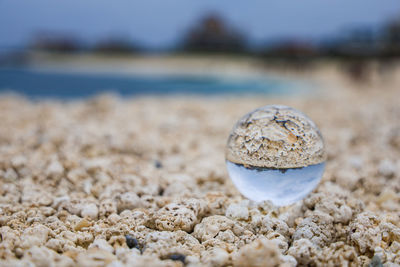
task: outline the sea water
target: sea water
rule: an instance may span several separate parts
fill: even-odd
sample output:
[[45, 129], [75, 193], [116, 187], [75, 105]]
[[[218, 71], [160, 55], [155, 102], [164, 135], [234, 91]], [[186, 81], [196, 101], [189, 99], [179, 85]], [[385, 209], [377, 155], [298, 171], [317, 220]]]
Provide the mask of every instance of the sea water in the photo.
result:
[[98, 94], [105, 93], [111, 93], [123, 96], [152, 95], [200, 95], [204, 96], [223, 95], [293, 95], [308, 93], [313, 86], [308, 83], [300, 81], [294, 81], [272, 76], [234, 78], [236, 79], [215, 75], [184, 75], [153, 74], [143, 75], [137, 74], [82, 72], [60, 71], [55, 71], [26, 68], [6, 69], [0, 67], [0, 94], [4, 92], [11, 92], [25, 95], [30, 98], [39, 99], [48, 98], [67, 99], [71, 99], [92, 97]]

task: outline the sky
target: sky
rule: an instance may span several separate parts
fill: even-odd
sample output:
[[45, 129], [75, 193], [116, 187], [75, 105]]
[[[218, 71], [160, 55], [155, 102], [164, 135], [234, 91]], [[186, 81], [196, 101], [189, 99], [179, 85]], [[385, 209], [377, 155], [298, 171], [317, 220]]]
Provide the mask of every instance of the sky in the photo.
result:
[[92, 44], [100, 40], [112, 37], [122, 37], [139, 43], [150, 48], [159, 49], [174, 45], [196, 20], [211, 12], [217, 13], [245, 34], [253, 43], [257, 43], [280, 38], [296, 38], [317, 40], [325, 37], [334, 35], [358, 26], [376, 27], [393, 17], [400, 17], [400, 0], [262, 0], [241, 1], [231, 0], [75, 0], [0, 0], [0, 49], [24, 47], [37, 33], [54, 33], [73, 36], [86, 43]]

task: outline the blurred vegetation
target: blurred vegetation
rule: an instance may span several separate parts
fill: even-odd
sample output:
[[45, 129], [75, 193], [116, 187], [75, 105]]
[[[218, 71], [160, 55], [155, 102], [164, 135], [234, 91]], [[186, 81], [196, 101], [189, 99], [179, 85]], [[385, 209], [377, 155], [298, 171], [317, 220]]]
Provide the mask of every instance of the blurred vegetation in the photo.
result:
[[140, 52], [140, 47], [129, 40], [125, 38], [116, 37], [101, 40], [91, 46], [83, 43], [77, 38], [70, 36], [61, 35], [57, 34], [42, 33], [37, 35], [30, 44], [28, 49], [33, 51], [37, 51], [55, 53], [77, 53], [84, 52], [115, 55], [120, 54], [131, 54]]
[[[321, 59], [338, 60], [349, 64], [348, 70], [356, 76], [362, 76], [363, 62], [373, 60], [389, 62], [400, 58], [400, 17], [390, 20], [376, 29], [371, 29], [367, 27], [358, 27], [336, 36], [332, 36], [319, 42], [295, 39], [282, 39], [272, 40], [256, 47], [249, 42], [244, 33], [237, 29], [217, 14], [211, 13], [196, 21], [193, 25], [188, 27], [186, 31], [180, 39], [181, 41], [174, 48], [161, 52], [180, 54], [219, 54], [242, 55], [258, 58], [269, 64], [273, 63], [279, 67], [279, 64], [289, 64], [300, 69]], [[54, 53], [92, 53], [110, 55], [127, 55], [143, 53], [151, 53], [152, 51], [124, 37], [104, 39], [90, 45], [82, 43], [79, 39], [72, 36], [50, 33], [42, 34], [36, 36], [27, 48], [27, 51], [42, 51]]]
[[216, 14], [210, 14], [202, 19], [189, 30], [184, 37], [183, 43], [180, 49], [187, 52], [223, 53], [241, 53], [246, 52], [247, 48], [246, 43], [246, 39], [243, 34], [227, 24], [221, 17]]
[[34, 38], [29, 45], [29, 50], [40, 51], [52, 52], [59, 53], [73, 53], [78, 51], [82, 49], [81, 44], [79, 40], [72, 36], [65, 35], [61, 34], [47, 33], [38, 33]]
[[96, 44], [91, 50], [92, 52], [97, 53], [104, 54], [117, 55], [132, 54], [140, 52], [140, 50], [139, 46], [123, 38], [110, 38], [112, 39], [104, 40]]

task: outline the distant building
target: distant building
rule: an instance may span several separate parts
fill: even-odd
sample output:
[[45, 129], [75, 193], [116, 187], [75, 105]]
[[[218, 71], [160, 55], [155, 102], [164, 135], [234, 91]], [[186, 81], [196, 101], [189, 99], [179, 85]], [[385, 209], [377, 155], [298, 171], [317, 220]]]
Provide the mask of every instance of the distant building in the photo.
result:
[[183, 44], [183, 48], [185, 51], [198, 52], [220, 52], [237, 53], [244, 52], [246, 47], [244, 37], [241, 33], [227, 25], [219, 15], [209, 15], [202, 19], [199, 23], [189, 30], [184, 39]]

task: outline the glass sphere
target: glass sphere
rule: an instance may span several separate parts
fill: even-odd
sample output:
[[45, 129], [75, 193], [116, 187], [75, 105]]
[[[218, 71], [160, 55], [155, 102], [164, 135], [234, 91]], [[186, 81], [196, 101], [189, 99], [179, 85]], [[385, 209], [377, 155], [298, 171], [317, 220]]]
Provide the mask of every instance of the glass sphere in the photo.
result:
[[271, 200], [277, 206], [288, 205], [302, 199], [312, 191], [318, 184], [324, 171], [326, 156], [323, 138], [319, 130], [313, 121], [300, 111], [286, 106], [274, 105], [269, 105], [257, 109], [247, 114], [236, 123], [229, 136], [226, 148], [226, 160], [229, 176], [239, 191], [246, 197], [255, 201]]

